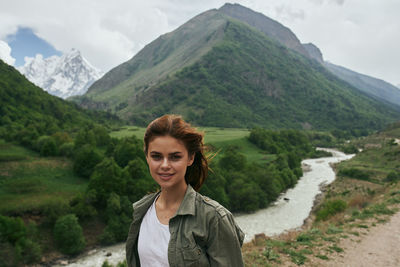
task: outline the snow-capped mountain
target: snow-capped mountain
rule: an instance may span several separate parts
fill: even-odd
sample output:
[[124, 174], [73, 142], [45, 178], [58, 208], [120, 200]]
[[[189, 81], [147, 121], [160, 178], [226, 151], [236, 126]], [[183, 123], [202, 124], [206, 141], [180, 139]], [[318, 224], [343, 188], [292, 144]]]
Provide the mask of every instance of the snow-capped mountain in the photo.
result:
[[35, 58], [26, 58], [24, 66], [18, 68], [20, 72], [26, 76], [26, 78], [49, 93], [64, 99], [71, 96], [84, 94], [92, 83], [100, 78], [104, 73], [91, 65], [81, 54], [78, 50], [74, 49], [61, 56], [52, 56], [44, 59], [42, 55], [38, 54]]

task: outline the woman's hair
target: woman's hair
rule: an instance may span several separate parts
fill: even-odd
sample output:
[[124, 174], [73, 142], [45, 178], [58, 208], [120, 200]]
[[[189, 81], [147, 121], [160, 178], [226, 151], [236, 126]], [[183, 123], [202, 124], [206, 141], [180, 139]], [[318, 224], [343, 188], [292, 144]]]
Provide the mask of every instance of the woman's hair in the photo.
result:
[[147, 156], [149, 143], [157, 137], [164, 136], [170, 136], [179, 140], [185, 145], [189, 155], [194, 155], [194, 160], [191, 166], [188, 166], [186, 171], [185, 178], [186, 183], [191, 185], [196, 191], [198, 191], [206, 179], [208, 171], [208, 164], [204, 149], [203, 138], [203, 134], [199, 132], [188, 123], [183, 120], [179, 115], [165, 115], [156, 119], [149, 124], [144, 135], [144, 151]]

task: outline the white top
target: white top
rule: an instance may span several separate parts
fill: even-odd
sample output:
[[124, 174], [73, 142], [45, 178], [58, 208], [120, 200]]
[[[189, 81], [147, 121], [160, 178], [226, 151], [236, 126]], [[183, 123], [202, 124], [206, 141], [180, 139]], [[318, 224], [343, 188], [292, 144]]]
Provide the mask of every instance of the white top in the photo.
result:
[[170, 238], [169, 225], [165, 225], [160, 222], [156, 214], [156, 209], [155, 204], [157, 197], [152, 205], [148, 210], [144, 217], [140, 227], [138, 241], [138, 252], [140, 261], [140, 265], [144, 267], [151, 266], [158, 267], [169, 266], [168, 259], [168, 246]]

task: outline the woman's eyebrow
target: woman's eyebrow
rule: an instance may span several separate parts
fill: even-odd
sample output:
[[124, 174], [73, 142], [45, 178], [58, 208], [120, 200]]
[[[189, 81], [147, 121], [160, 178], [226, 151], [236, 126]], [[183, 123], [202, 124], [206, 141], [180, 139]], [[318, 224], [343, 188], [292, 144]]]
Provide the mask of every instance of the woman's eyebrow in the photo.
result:
[[174, 152], [168, 154], [170, 155], [175, 155], [182, 154], [182, 152], [178, 151]]
[[[169, 153], [169, 155], [181, 154], [184, 152], [178, 151], [174, 152]], [[163, 154], [161, 152], [155, 151], [151, 151], [148, 153], [153, 154]]]

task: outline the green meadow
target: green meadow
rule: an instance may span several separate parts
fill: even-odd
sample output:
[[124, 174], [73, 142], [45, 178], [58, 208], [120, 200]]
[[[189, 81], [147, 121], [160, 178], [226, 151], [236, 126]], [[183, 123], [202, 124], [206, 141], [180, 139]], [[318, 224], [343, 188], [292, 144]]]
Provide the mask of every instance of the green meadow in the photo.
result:
[[[248, 129], [234, 128], [203, 127], [200, 127], [197, 129], [204, 133], [204, 140], [207, 145], [211, 148], [211, 154], [215, 154], [215, 160], [219, 157], [220, 152], [221, 152], [228, 147], [234, 146], [240, 152], [245, 155], [248, 161], [255, 162], [263, 162], [271, 160], [273, 156], [264, 154], [261, 149], [257, 148], [255, 145], [248, 141], [247, 137], [248, 137], [250, 132]], [[111, 132], [111, 137], [120, 138], [134, 135], [142, 141], [145, 132], [145, 128], [141, 127], [129, 126], [124, 126], [115, 131]]]
[[60, 157], [41, 157], [36, 153], [32, 151], [16, 145], [0, 141], [0, 214], [21, 214], [27, 212], [40, 213], [50, 204], [56, 202], [66, 202], [75, 196], [78, 192], [84, 192], [89, 181], [76, 176], [72, 169], [72, 162], [66, 158]]

